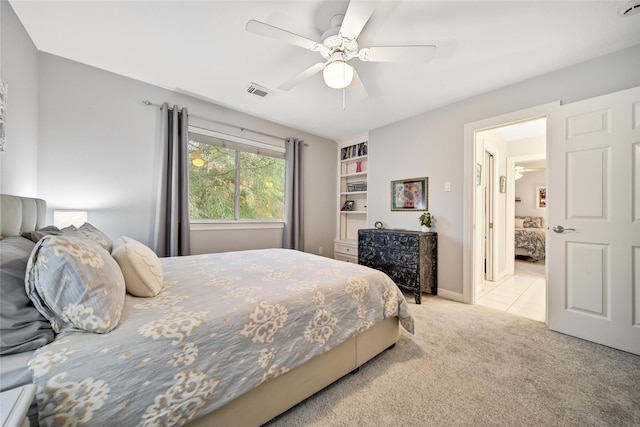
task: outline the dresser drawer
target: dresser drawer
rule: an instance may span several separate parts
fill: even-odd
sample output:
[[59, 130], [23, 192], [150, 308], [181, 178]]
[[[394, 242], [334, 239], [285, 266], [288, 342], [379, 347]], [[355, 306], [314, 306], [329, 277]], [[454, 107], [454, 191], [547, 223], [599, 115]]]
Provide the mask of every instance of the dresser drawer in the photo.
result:
[[417, 275], [415, 269], [396, 266], [386, 270], [387, 275], [398, 285], [407, 289], [416, 290], [420, 291], [420, 277], [418, 273]]
[[343, 242], [336, 242], [334, 245], [334, 251], [336, 255], [339, 254], [347, 255], [355, 257], [357, 260], [358, 252], [358, 246], [356, 242], [352, 244]]
[[336, 251], [334, 258], [334, 259], [338, 260], [352, 263], [357, 264], [358, 260], [357, 256], [345, 255], [346, 254], [337, 253]]

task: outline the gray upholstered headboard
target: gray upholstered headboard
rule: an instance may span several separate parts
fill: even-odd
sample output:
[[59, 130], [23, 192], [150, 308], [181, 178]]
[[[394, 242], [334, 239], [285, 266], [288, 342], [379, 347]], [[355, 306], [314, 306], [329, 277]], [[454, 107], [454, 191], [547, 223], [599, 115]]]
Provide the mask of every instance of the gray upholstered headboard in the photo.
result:
[[46, 215], [46, 204], [45, 200], [41, 199], [8, 195], [0, 194], [0, 236], [6, 237], [18, 235], [22, 232], [36, 230], [45, 227]]

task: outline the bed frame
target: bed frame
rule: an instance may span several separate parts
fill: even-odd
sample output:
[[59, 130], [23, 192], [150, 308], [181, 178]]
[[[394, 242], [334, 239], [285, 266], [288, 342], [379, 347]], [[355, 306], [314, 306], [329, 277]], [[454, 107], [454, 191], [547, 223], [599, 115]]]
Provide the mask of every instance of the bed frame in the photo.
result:
[[[336, 381], [342, 377], [356, 370], [362, 365], [386, 349], [392, 347], [399, 338], [399, 324], [398, 317], [385, 320], [327, 352], [284, 374], [268, 381], [212, 412], [190, 422], [187, 426], [194, 427], [216, 425], [258, 426], [263, 424]], [[0, 235], [5, 236], [18, 235], [22, 232], [35, 230], [46, 226], [46, 201], [38, 199], [6, 195], [0, 195]]]

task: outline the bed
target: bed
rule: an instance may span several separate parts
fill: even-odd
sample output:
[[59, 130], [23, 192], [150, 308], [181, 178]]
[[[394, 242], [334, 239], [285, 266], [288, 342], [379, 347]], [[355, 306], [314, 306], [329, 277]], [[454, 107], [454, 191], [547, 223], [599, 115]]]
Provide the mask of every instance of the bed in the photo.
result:
[[536, 261], [544, 259], [546, 252], [546, 231], [543, 227], [543, 217], [519, 216], [515, 216], [515, 232], [514, 236], [515, 246], [515, 255], [529, 257]]
[[[413, 333], [413, 322], [404, 296], [387, 275], [369, 268], [283, 248], [157, 259], [143, 244], [123, 236], [113, 241], [89, 223], [78, 229], [60, 230], [45, 226], [46, 203], [41, 200], [2, 195], [0, 209], [2, 275], [16, 266], [15, 245], [29, 258], [20, 260], [25, 267], [24, 292], [31, 304], [28, 308], [22, 295], [16, 305], [31, 316], [33, 339], [18, 339], [17, 351], [8, 351], [9, 327], [28, 322], [12, 320], [5, 305], [5, 284], [3, 279], [2, 331], [3, 341], [0, 378], [3, 390], [33, 382], [37, 386], [36, 403], [31, 412], [32, 425], [261, 425], [365, 363], [397, 342], [400, 325]], [[111, 281], [101, 279], [103, 275], [116, 277]], [[78, 292], [79, 282], [86, 283]]]

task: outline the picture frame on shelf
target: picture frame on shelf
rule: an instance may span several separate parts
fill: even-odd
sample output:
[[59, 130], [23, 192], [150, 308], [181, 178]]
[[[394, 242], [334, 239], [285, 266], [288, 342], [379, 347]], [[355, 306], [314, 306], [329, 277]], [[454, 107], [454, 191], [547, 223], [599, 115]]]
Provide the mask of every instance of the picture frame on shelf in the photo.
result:
[[428, 210], [428, 177], [417, 178], [391, 181], [391, 210], [396, 211], [409, 210], [424, 211]]
[[354, 209], [354, 201], [352, 200], [346, 200], [341, 209], [341, 211], [353, 211]]

